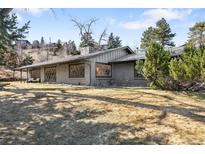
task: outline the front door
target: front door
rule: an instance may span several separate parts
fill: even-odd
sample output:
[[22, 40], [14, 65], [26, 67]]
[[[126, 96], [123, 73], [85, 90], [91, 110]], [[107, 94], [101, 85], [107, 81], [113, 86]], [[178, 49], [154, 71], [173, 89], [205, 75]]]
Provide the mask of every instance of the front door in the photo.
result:
[[56, 67], [48, 67], [46, 68], [45, 69], [45, 82], [56, 82]]

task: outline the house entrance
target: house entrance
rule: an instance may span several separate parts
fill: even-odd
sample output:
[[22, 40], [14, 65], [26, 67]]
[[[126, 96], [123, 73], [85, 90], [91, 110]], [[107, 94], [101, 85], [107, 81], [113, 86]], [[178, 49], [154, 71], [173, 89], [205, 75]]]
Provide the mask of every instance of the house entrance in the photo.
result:
[[56, 82], [56, 67], [48, 67], [46, 68], [45, 69], [45, 82]]

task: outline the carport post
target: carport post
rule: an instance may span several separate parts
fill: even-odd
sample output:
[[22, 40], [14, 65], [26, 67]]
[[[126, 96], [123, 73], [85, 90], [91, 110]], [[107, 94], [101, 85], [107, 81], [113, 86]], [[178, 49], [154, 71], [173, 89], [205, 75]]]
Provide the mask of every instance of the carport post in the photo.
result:
[[20, 69], [20, 73], [21, 83], [22, 81], [22, 69]]
[[28, 67], [27, 69], [27, 83], [28, 81]]
[[13, 80], [15, 80], [15, 69], [13, 69]]

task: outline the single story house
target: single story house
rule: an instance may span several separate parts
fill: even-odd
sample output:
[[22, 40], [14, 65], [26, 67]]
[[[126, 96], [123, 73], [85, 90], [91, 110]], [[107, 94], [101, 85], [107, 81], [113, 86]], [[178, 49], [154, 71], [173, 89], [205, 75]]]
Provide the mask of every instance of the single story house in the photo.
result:
[[[127, 46], [123, 47], [104, 50], [91, 53], [87, 50], [81, 51], [81, 55], [71, 56], [66, 57], [62, 59], [57, 60], [47, 61], [17, 68], [18, 71], [27, 70], [27, 79], [32, 78], [39, 78], [41, 82], [52, 83], [62, 83], [82, 85], [102, 86], [113, 85], [117, 85], [140, 86], [145, 86], [148, 82], [136, 71], [135, 66], [136, 60], [143, 59], [145, 58], [145, 53], [141, 52], [142, 53], [137, 53], [133, 51], [130, 47]], [[175, 52], [178, 50], [173, 50], [172, 55], [176, 57], [179, 53]]]
[[126, 46], [124, 47], [104, 50], [91, 53], [88, 51], [81, 52], [81, 55], [71, 56], [66, 57], [62, 59], [42, 62], [31, 65], [21, 67], [16, 69], [22, 71], [27, 71], [27, 79], [32, 78], [40, 78], [40, 82], [53, 83], [62, 83], [82, 85], [104, 86], [117, 84], [118, 85], [136, 85], [141, 86], [146, 85], [146, 82], [142, 76], [138, 74], [135, 70], [135, 63], [136, 59], [143, 58], [145, 56], [140, 56], [135, 53], [130, 47]]

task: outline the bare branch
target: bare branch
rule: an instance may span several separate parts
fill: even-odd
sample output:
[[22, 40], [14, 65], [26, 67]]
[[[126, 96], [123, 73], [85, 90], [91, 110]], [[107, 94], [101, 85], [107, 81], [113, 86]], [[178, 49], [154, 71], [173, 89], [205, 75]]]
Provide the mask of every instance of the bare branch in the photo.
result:
[[85, 29], [83, 24], [82, 24], [76, 20], [75, 19], [71, 19], [71, 20], [75, 25], [76, 26], [79, 28], [80, 34], [82, 38], [83, 35], [83, 29]]
[[107, 33], [107, 28], [105, 28], [100, 36], [98, 43], [99, 47], [100, 46], [102, 41], [106, 41], [105, 36], [106, 38], [107, 34], [106, 31]]
[[90, 31], [92, 24], [93, 24], [99, 19], [92, 18], [94, 19], [91, 19], [89, 23], [87, 25], [87, 32], [90, 33]]

